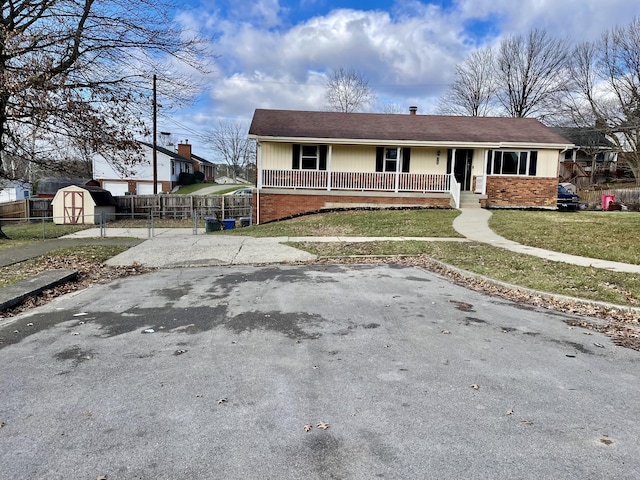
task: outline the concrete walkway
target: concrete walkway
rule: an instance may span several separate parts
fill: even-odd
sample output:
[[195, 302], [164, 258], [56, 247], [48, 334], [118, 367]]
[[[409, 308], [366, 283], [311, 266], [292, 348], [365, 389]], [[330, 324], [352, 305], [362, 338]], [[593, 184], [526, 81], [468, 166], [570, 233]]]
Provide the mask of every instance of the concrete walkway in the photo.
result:
[[567, 254], [524, 245], [504, 238], [498, 235], [489, 228], [488, 222], [493, 212], [478, 207], [461, 208], [461, 214], [453, 221], [453, 226], [456, 231], [470, 240], [488, 244], [511, 251], [543, 258], [552, 261], [609, 270], [615, 272], [640, 273], [640, 265], [636, 265], [590, 258]]
[[[202, 266], [265, 263], [274, 263], [313, 260], [315, 256], [284, 245], [285, 242], [349, 242], [353, 243], [377, 241], [474, 241], [488, 244], [514, 252], [534, 256], [552, 261], [628, 273], [640, 273], [640, 265], [636, 265], [577, 256], [523, 245], [500, 236], [490, 229], [488, 223], [492, 213], [488, 210], [473, 206], [460, 209], [461, 213], [454, 221], [453, 226], [455, 230], [466, 238], [416, 237], [350, 237], [344, 236], [316, 237], [285, 237], [257, 238], [240, 236], [206, 235], [203, 229], [198, 229], [197, 235], [193, 235], [193, 229], [155, 228], [149, 240], [149, 229], [128, 229], [108, 228], [105, 233], [109, 237], [129, 237], [148, 240], [142, 244], [126, 251], [107, 262], [112, 265], [127, 265], [134, 262], [151, 267]], [[91, 238], [100, 235], [99, 229], [87, 229], [64, 238]]]

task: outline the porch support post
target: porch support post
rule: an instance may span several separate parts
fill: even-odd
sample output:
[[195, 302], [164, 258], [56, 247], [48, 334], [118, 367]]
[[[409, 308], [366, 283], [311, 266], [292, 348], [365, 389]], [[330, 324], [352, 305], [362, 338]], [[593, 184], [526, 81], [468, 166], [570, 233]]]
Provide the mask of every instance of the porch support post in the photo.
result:
[[453, 174], [454, 170], [455, 172], [456, 156], [456, 148], [453, 148], [452, 151], [452, 155], [450, 168], [451, 170], [447, 173], [449, 174]]
[[256, 159], [257, 181], [257, 188], [260, 189], [263, 187], [263, 180], [262, 165], [261, 144], [258, 140], [256, 143]]
[[332, 145], [328, 145], [327, 152], [327, 166], [326, 164], [327, 170], [327, 190], [331, 192], [332, 182], [331, 163], [332, 157]]
[[487, 177], [488, 177], [487, 172], [487, 167], [489, 159], [489, 150], [485, 149], [484, 155], [483, 170], [483, 176], [484, 178], [482, 191], [482, 195], [486, 195], [486, 191]]
[[401, 155], [402, 157], [402, 149], [398, 148], [397, 147], [396, 163], [395, 180], [394, 185], [394, 189], [395, 193], [398, 193], [399, 189], [399, 176], [400, 168], [402, 160]]

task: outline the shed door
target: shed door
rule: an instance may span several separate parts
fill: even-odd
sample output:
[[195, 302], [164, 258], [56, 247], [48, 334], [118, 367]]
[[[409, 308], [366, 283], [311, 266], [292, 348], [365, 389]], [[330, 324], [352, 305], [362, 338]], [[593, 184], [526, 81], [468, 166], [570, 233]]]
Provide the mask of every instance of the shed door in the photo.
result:
[[64, 224], [73, 224], [84, 223], [84, 192], [76, 191], [68, 191], [64, 193], [63, 199], [64, 213]]

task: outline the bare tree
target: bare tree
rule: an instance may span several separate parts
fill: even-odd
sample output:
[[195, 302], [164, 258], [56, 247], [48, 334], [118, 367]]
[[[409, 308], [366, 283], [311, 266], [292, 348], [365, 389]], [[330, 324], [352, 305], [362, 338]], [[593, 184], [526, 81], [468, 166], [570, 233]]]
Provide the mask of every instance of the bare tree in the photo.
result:
[[386, 114], [401, 114], [406, 113], [406, 108], [401, 105], [402, 104], [389, 102], [382, 103], [376, 104], [375, 111]]
[[457, 66], [454, 81], [447, 92], [439, 99], [437, 111], [442, 114], [472, 116], [487, 116], [493, 111], [492, 104], [495, 100], [495, 96], [497, 88], [495, 74], [495, 69], [492, 49], [487, 48], [474, 51], [462, 64]]
[[246, 171], [248, 166], [254, 161], [255, 155], [255, 142], [247, 137], [248, 127], [245, 123], [237, 121], [225, 120], [227, 121], [220, 121], [217, 128], [208, 132], [203, 135], [203, 140], [207, 143], [211, 145], [215, 153], [231, 168], [234, 180], [240, 174]]
[[566, 41], [552, 38], [544, 31], [536, 29], [525, 35], [510, 36], [502, 40], [496, 55], [496, 63], [498, 84], [497, 97], [509, 116], [516, 117], [527, 117], [531, 116], [543, 119], [547, 115], [553, 112], [560, 96], [566, 94], [568, 79], [567, 61], [569, 45]]
[[373, 102], [375, 96], [366, 79], [362, 74], [352, 69], [345, 69], [341, 67], [329, 74], [326, 86], [326, 98], [329, 110], [348, 113], [356, 112], [365, 108]]
[[565, 104], [574, 123], [580, 125], [588, 125], [607, 135], [619, 153], [619, 160], [626, 163], [634, 176], [637, 185], [640, 185], [640, 18], [635, 18], [628, 26], [614, 28], [605, 32], [600, 42], [579, 44], [572, 54], [571, 71], [573, 94], [567, 97]]
[[[0, 2], [0, 176], [7, 174], [5, 160], [12, 156], [51, 168], [56, 161], [65, 158], [58, 147], [62, 139], [78, 139], [81, 144], [116, 152], [113, 160], [134, 162], [137, 157], [137, 147], [133, 137], [148, 132], [141, 109], [151, 110], [149, 96], [152, 74], [166, 72], [169, 65], [202, 68], [206, 54], [204, 42], [195, 36], [176, 27], [170, 16], [175, 7], [170, 1], [142, 0], [9, 0]], [[179, 85], [175, 92], [193, 92], [192, 84], [185, 77], [176, 78]]]

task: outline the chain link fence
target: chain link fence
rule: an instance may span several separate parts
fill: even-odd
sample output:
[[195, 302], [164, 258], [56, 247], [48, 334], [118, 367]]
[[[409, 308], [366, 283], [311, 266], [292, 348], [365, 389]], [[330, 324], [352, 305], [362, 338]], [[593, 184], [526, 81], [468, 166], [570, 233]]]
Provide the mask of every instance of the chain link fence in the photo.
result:
[[7, 237], [17, 240], [28, 240], [57, 238], [88, 229], [99, 229], [95, 236], [114, 236], [114, 229], [122, 229], [124, 237], [127, 229], [139, 229], [135, 231], [140, 236], [140, 229], [146, 229], [148, 239], [153, 237], [157, 228], [167, 229], [174, 228], [188, 229], [195, 235], [205, 232], [251, 225], [253, 215], [252, 196], [200, 196], [150, 195], [114, 197], [116, 201], [115, 213], [102, 212], [90, 215], [84, 214], [78, 218], [54, 217], [50, 207], [51, 199], [39, 199], [37, 215], [29, 215], [31, 205], [26, 202], [10, 202], [15, 205], [0, 204], [0, 228]]

